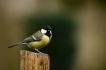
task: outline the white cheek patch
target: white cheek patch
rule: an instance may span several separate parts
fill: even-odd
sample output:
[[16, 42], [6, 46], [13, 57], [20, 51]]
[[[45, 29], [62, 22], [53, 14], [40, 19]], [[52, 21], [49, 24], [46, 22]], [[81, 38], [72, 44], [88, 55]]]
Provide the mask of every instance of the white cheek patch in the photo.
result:
[[47, 33], [47, 30], [43, 29], [40, 31], [43, 33]]

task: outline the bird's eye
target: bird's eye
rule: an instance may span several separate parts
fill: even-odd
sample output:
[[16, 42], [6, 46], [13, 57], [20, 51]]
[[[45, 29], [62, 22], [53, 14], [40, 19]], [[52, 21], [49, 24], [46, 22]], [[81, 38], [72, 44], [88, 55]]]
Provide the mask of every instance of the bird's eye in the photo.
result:
[[53, 31], [49, 30], [50, 34], [52, 34], [52, 32]]

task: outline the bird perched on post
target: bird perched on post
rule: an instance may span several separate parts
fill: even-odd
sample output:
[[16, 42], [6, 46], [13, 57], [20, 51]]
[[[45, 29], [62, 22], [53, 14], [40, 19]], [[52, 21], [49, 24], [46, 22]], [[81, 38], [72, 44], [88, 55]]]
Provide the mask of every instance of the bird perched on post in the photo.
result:
[[40, 53], [43, 53], [38, 50], [39, 49], [47, 45], [50, 41], [52, 37], [52, 31], [50, 26], [44, 26], [42, 29], [36, 32], [32, 35], [28, 37], [22, 41], [18, 43], [12, 45], [7, 48], [10, 48], [18, 45], [25, 44], [30, 48], [35, 50]]

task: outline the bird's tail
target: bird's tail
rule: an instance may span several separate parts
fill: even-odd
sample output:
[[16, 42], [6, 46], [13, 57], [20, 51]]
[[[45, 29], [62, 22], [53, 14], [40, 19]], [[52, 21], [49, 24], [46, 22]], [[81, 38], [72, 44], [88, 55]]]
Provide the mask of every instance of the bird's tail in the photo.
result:
[[7, 48], [9, 48], [20, 45], [23, 43], [19, 42], [21, 43], [17, 43], [12, 45]]

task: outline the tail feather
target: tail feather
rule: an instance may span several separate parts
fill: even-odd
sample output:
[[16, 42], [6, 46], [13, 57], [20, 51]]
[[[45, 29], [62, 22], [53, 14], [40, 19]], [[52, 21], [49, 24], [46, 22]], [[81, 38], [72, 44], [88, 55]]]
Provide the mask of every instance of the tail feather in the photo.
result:
[[7, 48], [13, 48], [11, 47], [17, 46], [23, 43], [20, 43], [22, 42], [18, 43], [17, 43], [10, 46]]

